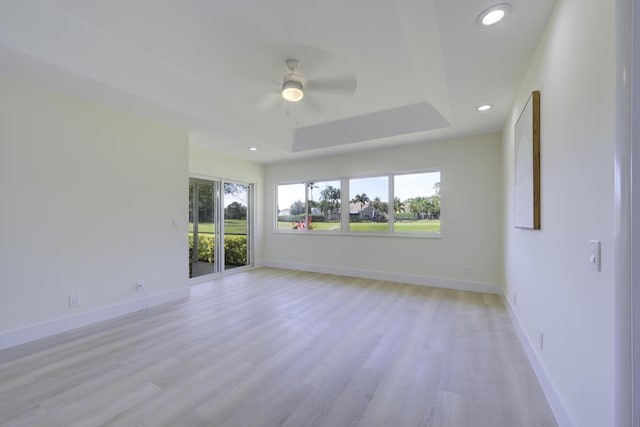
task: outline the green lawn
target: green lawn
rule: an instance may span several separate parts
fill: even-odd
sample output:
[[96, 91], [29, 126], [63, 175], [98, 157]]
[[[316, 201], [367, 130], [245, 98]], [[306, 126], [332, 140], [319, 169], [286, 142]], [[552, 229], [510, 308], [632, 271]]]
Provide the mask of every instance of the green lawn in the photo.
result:
[[421, 232], [436, 233], [440, 232], [440, 219], [436, 220], [428, 220], [406, 221], [397, 222], [393, 225], [396, 232]]
[[[419, 233], [435, 233], [440, 232], [440, 220], [419, 220], [417, 221], [404, 221], [395, 223], [394, 228], [396, 232]], [[388, 223], [379, 223], [359, 222], [350, 224], [350, 231], [359, 232], [387, 232], [389, 228]], [[340, 231], [340, 223], [320, 222], [315, 222], [313, 231]], [[292, 230], [292, 226], [290, 222], [278, 222], [278, 230]]]
[[[247, 234], [246, 228], [247, 226], [246, 220], [234, 220], [227, 219], [225, 222], [225, 233], [230, 234]], [[215, 228], [213, 223], [199, 223], [198, 229], [200, 233], [215, 233]], [[193, 232], [193, 223], [189, 223], [189, 232]]]
[[340, 223], [336, 222], [317, 222], [313, 223], [314, 229], [312, 230], [335, 231], [340, 231]]
[[349, 223], [349, 231], [356, 232], [388, 232], [389, 228], [389, 223], [379, 223], [359, 222]]

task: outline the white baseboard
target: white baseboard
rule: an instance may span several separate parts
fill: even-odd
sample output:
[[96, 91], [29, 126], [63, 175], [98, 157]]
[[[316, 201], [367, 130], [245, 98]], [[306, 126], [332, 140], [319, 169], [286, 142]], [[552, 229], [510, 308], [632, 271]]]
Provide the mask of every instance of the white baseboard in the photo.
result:
[[322, 265], [301, 264], [267, 261], [259, 264], [262, 266], [295, 270], [340, 275], [352, 277], [356, 277], [367, 278], [375, 280], [382, 280], [393, 281], [418, 285], [429, 286], [459, 290], [471, 291], [498, 294], [502, 294], [502, 289], [500, 285], [492, 283], [459, 280], [435, 277], [404, 274], [364, 270]]
[[561, 396], [538, 354], [533, 343], [527, 335], [518, 315], [507, 296], [503, 294], [502, 296], [510, 317], [529, 360], [557, 422], [560, 427], [576, 427], [576, 423], [572, 415]]
[[103, 321], [112, 319], [151, 307], [190, 297], [190, 287], [183, 287], [174, 290], [139, 298], [105, 307], [87, 311], [64, 317], [16, 329], [5, 331], [0, 331], [0, 350], [29, 342]]

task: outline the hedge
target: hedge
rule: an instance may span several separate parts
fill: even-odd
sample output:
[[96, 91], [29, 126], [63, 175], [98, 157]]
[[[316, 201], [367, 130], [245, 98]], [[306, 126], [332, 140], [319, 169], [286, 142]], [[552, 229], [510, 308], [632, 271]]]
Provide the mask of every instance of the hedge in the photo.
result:
[[278, 221], [281, 222], [297, 222], [304, 219], [304, 215], [281, 215], [279, 216], [278, 217]]
[[410, 212], [400, 212], [395, 214], [396, 220], [400, 221], [403, 220], [415, 220], [415, 216], [414, 213]]
[[225, 235], [224, 241], [225, 265], [234, 265], [238, 266], [247, 265], [247, 235]]
[[[225, 235], [224, 240], [225, 265], [237, 265], [235, 266], [247, 265], [247, 235]], [[198, 261], [207, 262], [214, 262], [214, 257], [215, 235], [211, 234], [198, 234]], [[193, 234], [189, 232], [189, 248], [193, 248]]]

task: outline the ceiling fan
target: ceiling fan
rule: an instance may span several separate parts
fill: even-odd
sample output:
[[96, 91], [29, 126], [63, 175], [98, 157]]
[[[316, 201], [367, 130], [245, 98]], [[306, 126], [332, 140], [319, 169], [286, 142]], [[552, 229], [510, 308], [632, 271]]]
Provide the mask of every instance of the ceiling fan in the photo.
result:
[[252, 47], [230, 61], [225, 68], [225, 77], [230, 82], [227, 86], [233, 96], [262, 111], [272, 110], [279, 106], [296, 105], [296, 111], [323, 112], [331, 108], [332, 97], [340, 97], [344, 98], [353, 96], [358, 86], [357, 78], [355, 72], [351, 71], [349, 58], [340, 58], [318, 47], [293, 43], [271, 45], [267, 44]]
[[[348, 97], [352, 96], [357, 88], [357, 79], [354, 72], [346, 72], [333, 76], [325, 77], [313, 75], [313, 70], [310, 71], [310, 76], [302, 72], [300, 62], [296, 59], [290, 58], [285, 60], [286, 70], [280, 79], [280, 88], [274, 87], [262, 96], [257, 104], [258, 109], [263, 110], [270, 109], [276, 105], [278, 100], [288, 103], [296, 103], [302, 100], [301, 105], [305, 105], [316, 111], [324, 111], [322, 99], [325, 95], [331, 96]], [[269, 79], [270, 85], [276, 82]], [[264, 84], [268, 80], [261, 78]]]
[[282, 98], [289, 102], [297, 102], [303, 99], [306, 91], [312, 94], [329, 94], [348, 97], [353, 95], [357, 87], [357, 79], [354, 73], [348, 73], [344, 75], [334, 77], [318, 78], [306, 78], [301, 71], [299, 60], [290, 58], [285, 61], [288, 71], [284, 74], [281, 92]]
[[299, 62], [295, 59], [289, 59], [285, 62], [289, 71], [284, 76], [281, 94], [286, 101], [293, 102], [299, 102], [304, 96], [304, 91], [305, 81], [299, 71]]

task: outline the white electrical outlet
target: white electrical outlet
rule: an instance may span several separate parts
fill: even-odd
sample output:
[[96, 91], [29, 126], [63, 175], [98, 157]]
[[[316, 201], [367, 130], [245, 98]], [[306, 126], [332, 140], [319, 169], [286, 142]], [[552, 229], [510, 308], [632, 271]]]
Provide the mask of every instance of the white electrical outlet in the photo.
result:
[[143, 281], [140, 281], [136, 282], [136, 291], [139, 292], [144, 292], [145, 288], [145, 285]]
[[81, 303], [80, 295], [78, 294], [74, 294], [69, 296], [68, 301], [69, 307], [76, 307], [80, 305]]
[[464, 266], [463, 271], [465, 277], [470, 277], [471, 275], [471, 270], [469, 266]]

